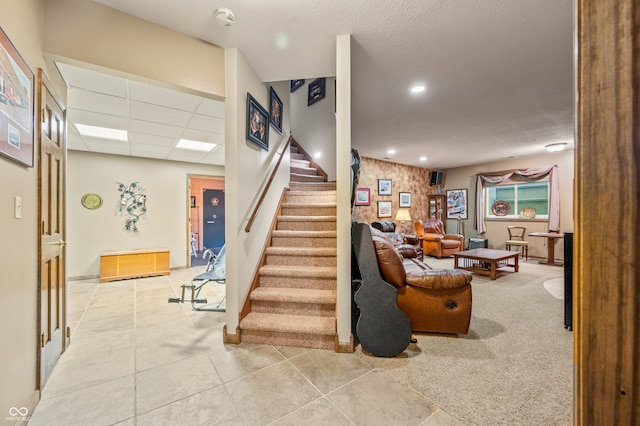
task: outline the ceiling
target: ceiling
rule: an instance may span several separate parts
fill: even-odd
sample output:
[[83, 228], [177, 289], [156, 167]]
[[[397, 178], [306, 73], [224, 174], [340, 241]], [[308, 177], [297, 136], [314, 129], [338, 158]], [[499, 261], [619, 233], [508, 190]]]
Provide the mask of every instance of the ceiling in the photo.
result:
[[[565, 142], [573, 148], [573, 2], [569, 0], [315, 0], [283, 0], [261, 1], [233, 0], [166, 0], [95, 0], [102, 4], [223, 47], [237, 47], [261, 80], [266, 82], [335, 75], [336, 35], [352, 34], [352, 144], [364, 156], [435, 169], [444, 169], [542, 153], [546, 144]], [[132, 115], [128, 123], [135, 136], [127, 148], [132, 155], [143, 152], [153, 157], [220, 164], [225, 154], [223, 145], [199, 160], [193, 153], [172, 149], [177, 133], [205, 132], [212, 141], [222, 141], [222, 107], [214, 101], [162, 90], [157, 94], [157, 87], [128, 81], [113, 82], [117, 94], [94, 89], [81, 92], [82, 85], [92, 85], [89, 77], [78, 76], [77, 97], [71, 89], [68, 103], [71, 123], [81, 114], [100, 113], [86, 108], [99, 104], [90, 99], [80, 105], [82, 98], [114, 96], [129, 106], [127, 110], [113, 103], [107, 119], [124, 118], [124, 111]], [[228, 7], [236, 13], [236, 24], [226, 27], [215, 21], [214, 12], [218, 7]], [[410, 94], [409, 88], [417, 83], [425, 84], [426, 90], [421, 95]], [[162, 130], [151, 129], [153, 121], [168, 127]], [[102, 142], [81, 140], [88, 147]], [[428, 156], [427, 162], [419, 162], [419, 156]], [[395, 148], [396, 154], [387, 154], [389, 148]], [[71, 133], [73, 144], [80, 143]], [[214, 126], [205, 117], [213, 117]], [[66, 80], [70, 73], [62, 70]]]

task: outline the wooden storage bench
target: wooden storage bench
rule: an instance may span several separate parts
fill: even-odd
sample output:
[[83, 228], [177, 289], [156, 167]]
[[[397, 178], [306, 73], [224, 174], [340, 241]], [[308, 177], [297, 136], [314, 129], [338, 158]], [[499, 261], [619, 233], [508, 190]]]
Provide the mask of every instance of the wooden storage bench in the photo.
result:
[[125, 279], [165, 275], [170, 275], [170, 257], [168, 248], [155, 248], [153, 249], [142, 249], [118, 251], [107, 251], [102, 253], [100, 257], [100, 283]]

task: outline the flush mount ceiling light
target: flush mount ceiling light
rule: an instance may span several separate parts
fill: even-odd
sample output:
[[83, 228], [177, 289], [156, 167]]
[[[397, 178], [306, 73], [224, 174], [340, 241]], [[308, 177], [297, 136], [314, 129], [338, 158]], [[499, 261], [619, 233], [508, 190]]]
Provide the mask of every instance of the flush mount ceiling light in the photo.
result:
[[568, 143], [555, 143], [544, 146], [546, 149], [551, 152], [555, 152], [559, 151], [564, 150], [567, 144]]
[[424, 92], [426, 89], [427, 88], [423, 85], [419, 84], [420, 85], [415, 85], [410, 88], [410, 92], [414, 94], [416, 94]]
[[126, 130], [115, 129], [89, 125], [81, 124], [76, 123], [75, 126], [79, 133], [84, 136], [123, 141], [128, 141], [128, 134]]
[[396, 150], [392, 148], [391, 148], [387, 150], [387, 154], [390, 155], [392, 155], [396, 153]]
[[425, 156], [421, 156], [419, 159], [420, 162], [425, 162], [427, 161], [427, 157]]
[[215, 18], [221, 25], [226, 26], [232, 26], [235, 22], [236, 19], [235, 14], [231, 9], [225, 7], [221, 7], [215, 11]]
[[175, 148], [182, 149], [193, 150], [198, 151], [209, 152], [218, 145], [204, 142], [190, 140], [184, 139], [180, 139]]

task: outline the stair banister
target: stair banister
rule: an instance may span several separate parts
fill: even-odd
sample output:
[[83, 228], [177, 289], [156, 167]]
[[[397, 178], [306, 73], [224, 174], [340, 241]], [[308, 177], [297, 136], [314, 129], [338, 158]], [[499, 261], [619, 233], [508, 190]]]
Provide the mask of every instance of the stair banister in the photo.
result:
[[277, 172], [282, 159], [290, 144], [293, 138], [292, 136], [289, 136], [286, 143], [279, 154], [278, 152], [279, 157], [266, 184], [263, 189], [251, 215], [245, 228], [245, 232], [250, 232], [252, 225], [255, 220], [258, 211], [264, 199]]

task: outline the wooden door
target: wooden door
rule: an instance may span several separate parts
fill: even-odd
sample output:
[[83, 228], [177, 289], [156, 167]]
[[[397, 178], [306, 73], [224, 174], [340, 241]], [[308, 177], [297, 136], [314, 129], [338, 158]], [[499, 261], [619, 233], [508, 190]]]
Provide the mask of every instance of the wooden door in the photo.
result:
[[38, 388], [42, 389], [61, 354], [66, 349], [68, 334], [66, 330], [66, 298], [65, 227], [65, 174], [66, 168], [65, 107], [56, 95], [40, 69], [38, 73], [38, 117], [36, 135], [39, 148], [39, 287], [39, 327], [40, 339]]

